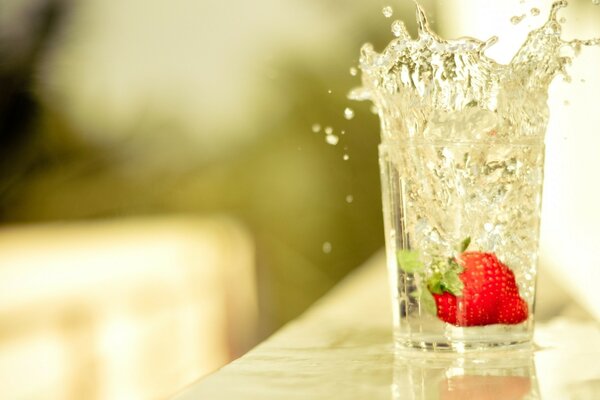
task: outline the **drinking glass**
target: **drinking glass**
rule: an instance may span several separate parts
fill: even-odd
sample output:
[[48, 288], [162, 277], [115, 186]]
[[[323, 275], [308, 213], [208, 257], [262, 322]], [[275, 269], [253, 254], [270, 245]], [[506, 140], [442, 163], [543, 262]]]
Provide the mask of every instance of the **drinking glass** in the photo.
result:
[[[535, 293], [544, 157], [543, 139], [533, 138], [509, 141], [497, 140], [475, 141], [432, 141], [408, 140], [402, 143], [381, 143], [379, 150], [387, 260], [393, 305], [394, 339], [398, 347], [440, 352], [461, 352], [525, 346], [531, 342], [534, 323]], [[455, 307], [447, 306], [443, 298], [452, 300]], [[477, 265], [465, 265], [467, 258]], [[450, 268], [453, 272], [447, 278], [445, 274]]]

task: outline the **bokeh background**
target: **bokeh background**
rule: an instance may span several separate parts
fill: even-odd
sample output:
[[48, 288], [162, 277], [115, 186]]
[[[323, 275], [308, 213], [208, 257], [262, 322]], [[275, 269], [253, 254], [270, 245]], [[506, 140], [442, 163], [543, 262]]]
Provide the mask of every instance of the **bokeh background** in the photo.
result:
[[[368, 104], [350, 102], [345, 96], [360, 80], [349, 71], [357, 66], [360, 45], [369, 40], [380, 50], [391, 38], [390, 23], [401, 18], [414, 33], [414, 5], [409, 1], [275, 0], [235, 1], [201, 0], [0, 0], [0, 397], [32, 399], [162, 399], [241, 354], [300, 313], [383, 246], [377, 149], [379, 125]], [[599, 173], [599, 51], [585, 50], [572, 69], [573, 82], [557, 82], [552, 89], [541, 262], [552, 278], [542, 299], [556, 310], [577, 302], [580, 312], [600, 316], [600, 300], [594, 288], [600, 264], [592, 255], [600, 240], [598, 233], [600, 190], [594, 177]], [[484, 38], [501, 33], [494, 55], [507, 62], [529, 28], [540, 24], [547, 16], [548, 1], [428, 1], [422, 1], [436, 30], [447, 36], [470, 35]], [[600, 36], [600, 8], [584, 0], [572, 2], [565, 16], [579, 37]], [[380, 10], [390, 4], [395, 14], [387, 20]], [[510, 23], [511, 16], [528, 15], [518, 26]], [[530, 16], [532, 6], [542, 9], [540, 17]], [[349, 106], [355, 117], [344, 116]]]

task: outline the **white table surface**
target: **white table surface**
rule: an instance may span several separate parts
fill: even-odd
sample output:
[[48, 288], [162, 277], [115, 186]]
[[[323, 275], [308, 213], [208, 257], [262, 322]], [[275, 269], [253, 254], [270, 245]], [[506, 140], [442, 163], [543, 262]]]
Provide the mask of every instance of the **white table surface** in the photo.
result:
[[487, 357], [482, 356], [425, 358], [416, 355], [402, 356], [394, 352], [391, 330], [391, 315], [386, 273], [383, 256], [375, 257], [339, 285], [301, 317], [291, 322], [270, 338], [242, 357], [190, 386], [176, 396], [174, 400], [271, 399], [356, 399], [429, 400], [468, 399], [487, 400], [540, 399], [549, 400], [557, 399], [600, 400], [600, 325], [597, 321], [568, 319], [560, 316], [535, 327], [535, 351], [502, 353]]

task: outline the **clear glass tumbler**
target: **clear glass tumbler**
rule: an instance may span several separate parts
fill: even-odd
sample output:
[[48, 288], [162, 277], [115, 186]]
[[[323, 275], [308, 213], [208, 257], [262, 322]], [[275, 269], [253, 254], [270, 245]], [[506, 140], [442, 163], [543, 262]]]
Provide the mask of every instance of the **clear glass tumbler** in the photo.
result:
[[396, 144], [384, 143], [379, 147], [386, 246], [390, 284], [392, 289], [395, 342], [399, 347], [438, 351], [468, 351], [521, 346], [531, 342], [534, 321], [535, 291], [544, 160], [544, 146], [542, 138], [514, 141], [457, 142], [453, 141], [410, 141]]

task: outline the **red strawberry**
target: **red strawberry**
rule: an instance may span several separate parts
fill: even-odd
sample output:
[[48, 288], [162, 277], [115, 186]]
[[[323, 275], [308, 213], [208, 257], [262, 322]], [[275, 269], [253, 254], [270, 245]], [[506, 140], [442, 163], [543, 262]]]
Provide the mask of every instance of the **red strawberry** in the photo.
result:
[[[511, 324], [518, 324], [527, 319], [528, 310], [525, 301], [520, 297], [513, 272], [507, 266], [500, 262], [494, 254], [470, 251], [462, 253], [458, 260], [464, 271], [458, 275], [464, 286], [460, 297], [448, 292], [433, 294], [437, 307], [437, 317], [448, 323], [458, 326], [480, 326], [498, 323]], [[456, 315], [451, 315], [454, 311]]]
[[505, 300], [499, 304], [498, 309], [498, 323], [507, 324], [517, 324], [522, 322], [526, 320], [528, 315], [528, 310], [527, 303], [521, 298], [517, 296]]
[[458, 324], [457, 323], [457, 297], [449, 292], [445, 292], [441, 294], [433, 294], [436, 303], [437, 309], [437, 313], [438, 317], [444, 321], [454, 325]]

